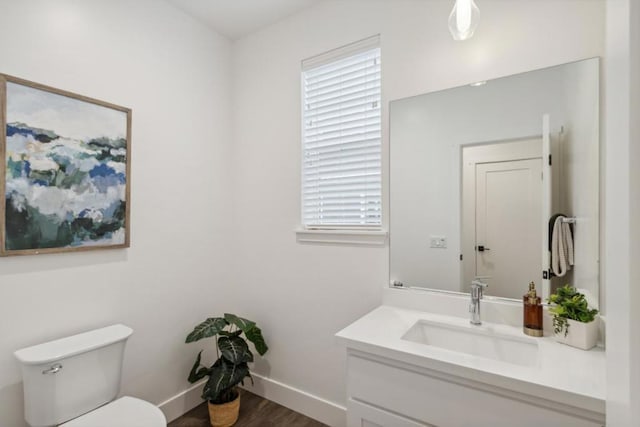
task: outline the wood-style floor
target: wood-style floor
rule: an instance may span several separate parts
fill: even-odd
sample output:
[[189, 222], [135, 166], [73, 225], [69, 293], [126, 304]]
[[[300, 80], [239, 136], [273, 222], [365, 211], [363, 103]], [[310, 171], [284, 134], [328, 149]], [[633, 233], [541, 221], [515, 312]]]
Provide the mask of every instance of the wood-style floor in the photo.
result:
[[[262, 398], [245, 390], [242, 391], [239, 419], [233, 427], [327, 427], [326, 425], [305, 416], [273, 402]], [[209, 427], [209, 420], [207, 404], [203, 403], [186, 414], [170, 423], [167, 427]]]

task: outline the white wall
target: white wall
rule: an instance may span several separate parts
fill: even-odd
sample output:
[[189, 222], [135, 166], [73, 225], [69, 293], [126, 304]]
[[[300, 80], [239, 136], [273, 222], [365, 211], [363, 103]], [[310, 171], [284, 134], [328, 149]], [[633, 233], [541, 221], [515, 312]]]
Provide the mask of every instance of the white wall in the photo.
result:
[[[333, 341], [333, 334], [380, 303], [388, 277], [388, 248], [297, 244], [294, 232], [299, 223], [300, 183], [300, 60], [375, 34], [381, 33], [383, 76], [383, 152], [388, 153], [388, 101], [413, 95], [585, 58], [602, 55], [604, 1], [555, 1], [513, 2], [484, 0], [481, 5], [482, 21], [473, 39], [462, 44], [451, 40], [446, 24], [451, 7], [451, 1], [371, 0], [329, 0], [234, 43], [234, 146], [233, 159], [234, 181], [234, 279], [238, 293], [225, 302], [236, 310], [259, 319], [271, 346], [266, 363], [256, 365], [256, 372], [315, 396], [343, 405], [345, 392], [345, 352]], [[384, 200], [388, 201], [388, 163], [384, 162]]]
[[640, 115], [640, 4], [635, 0], [611, 0], [607, 2], [606, 121], [606, 135], [607, 143], [605, 168], [606, 178], [606, 279], [607, 321], [607, 425], [625, 427], [637, 426], [640, 415], [640, 335], [637, 330], [640, 323], [640, 311], [637, 304], [640, 298], [640, 198], [640, 124], [637, 119]]
[[230, 213], [228, 184], [230, 147], [230, 43], [164, 2], [151, 0], [27, 1], [0, 0], [0, 72], [126, 106], [133, 109], [131, 249], [123, 250], [4, 258], [0, 259], [0, 426], [23, 426], [21, 373], [12, 353], [16, 349], [54, 338], [118, 322], [126, 323], [135, 331], [126, 348], [122, 391], [159, 403], [188, 387], [186, 376], [198, 348], [183, 344], [185, 336], [196, 322], [224, 309], [218, 295], [229, 285], [228, 250]]

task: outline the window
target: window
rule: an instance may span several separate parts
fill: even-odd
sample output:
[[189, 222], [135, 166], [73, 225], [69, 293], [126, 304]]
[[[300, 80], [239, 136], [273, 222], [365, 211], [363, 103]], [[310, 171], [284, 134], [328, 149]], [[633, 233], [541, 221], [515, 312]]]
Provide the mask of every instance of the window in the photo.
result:
[[303, 96], [302, 223], [305, 228], [380, 228], [382, 218], [381, 189], [381, 76], [379, 38], [374, 37], [304, 61], [302, 70]]

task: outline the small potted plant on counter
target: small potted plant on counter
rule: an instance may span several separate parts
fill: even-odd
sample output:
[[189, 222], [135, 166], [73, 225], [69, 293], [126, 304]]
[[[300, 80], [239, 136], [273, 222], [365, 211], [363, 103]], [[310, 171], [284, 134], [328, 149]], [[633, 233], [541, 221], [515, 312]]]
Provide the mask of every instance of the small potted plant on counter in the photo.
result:
[[228, 427], [234, 425], [238, 418], [240, 402], [240, 395], [237, 385], [244, 384], [244, 378], [251, 378], [248, 363], [255, 360], [246, 340], [242, 336], [252, 342], [256, 350], [260, 355], [264, 355], [268, 349], [260, 329], [255, 322], [227, 313], [223, 317], [209, 318], [196, 326], [186, 339], [186, 343], [198, 341], [204, 338], [216, 337], [216, 348], [217, 360], [209, 367], [201, 365], [201, 359], [202, 349], [198, 354], [188, 378], [189, 383], [194, 383], [205, 377], [209, 377], [204, 386], [202, 398], [208, 401], [210, 422], [213, 427]]
[[595, 346], [598, 336], [598, 325], [597, 318], [598, 310], [589, 308], [588, 302], [585, 296], [570, 285], [566, 285], [557, 289], [556, 293], [550, 295], [548, 301], [550, 304], [549, 311], [553, 316], [553, 323], [555, 336], [557, 341], [568, 345], [586, 350], [590, 349]]

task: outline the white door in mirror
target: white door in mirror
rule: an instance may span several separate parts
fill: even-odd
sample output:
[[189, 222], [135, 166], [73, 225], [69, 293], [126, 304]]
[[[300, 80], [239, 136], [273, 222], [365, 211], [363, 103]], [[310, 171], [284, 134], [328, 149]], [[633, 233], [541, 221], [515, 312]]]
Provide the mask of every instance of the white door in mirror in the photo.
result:
[[538, 280], [542, 264], [540, 247], [542, 248], [541, 211], [542, 184], [541, 179], [541, 158], [532, 159], [476, 164], [476, 193], [468, 197], [475, 197], [476, 229], [476, 276], [491, 276], [489, 295], [512, 298], [519, 298], [526, 283]]

